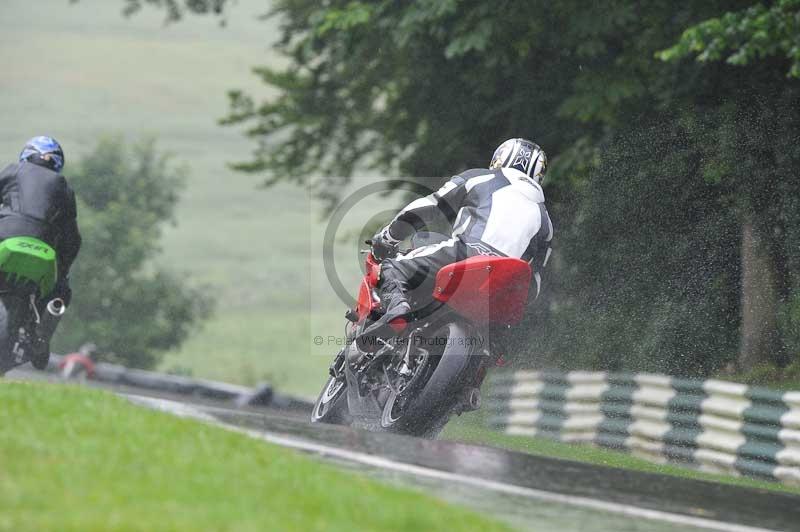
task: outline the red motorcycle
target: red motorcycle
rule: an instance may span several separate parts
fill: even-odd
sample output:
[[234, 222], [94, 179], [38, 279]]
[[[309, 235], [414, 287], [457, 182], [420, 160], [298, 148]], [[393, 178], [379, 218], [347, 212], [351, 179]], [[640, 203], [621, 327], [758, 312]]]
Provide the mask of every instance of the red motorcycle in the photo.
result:
[[451, 416], [480, 408], [480, 387], [488, 368], [495, 365], [503, 353], [498, 342], [502, 331], [522, 320], [527, 302], [532, 271], [529, 264], [521, 259], [492, 256], [474, 256], [447, 266], [437, 272], [432, 296], [425, 302], [411, 300], [413, 312], [389, 323], [396, 334], [390, 338], [377, 338], [368, 345], [354, 341], [365, 327], [381, 316], [383, 310], [376, 290], [380, 268], [372, 253], [367, 251], [365, 274], [360, 286], [356, 306], [347, 312], [346, 346], [336, 356], [329, 370], [330, 375], [314, 406], [311, 422], [347, 424], [373, 430], [435, 438]]

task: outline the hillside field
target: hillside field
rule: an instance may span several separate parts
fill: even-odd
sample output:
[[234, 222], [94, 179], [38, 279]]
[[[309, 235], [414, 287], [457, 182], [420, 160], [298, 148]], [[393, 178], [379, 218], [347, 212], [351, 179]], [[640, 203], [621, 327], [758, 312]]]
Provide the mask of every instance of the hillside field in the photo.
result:
[[[175, 226], [167, 229], [162, 240], [163, 254], [159, 262], [215, 294], [216, 306], [213, 317], [178, 350], [167, 354], [162, 370], [190, 371], [193, 375], [248, 384], [269, 379], [288, 392], [310, 396], [317, 392], [336, 346], [313, 346], [312, 337], [341, 334], [344, 306], [327, 286], [319, 258], [319, 242], [325, 226], [317, 208], [300, 188], [288, 186], [261, 189], [258, 177], [232, 172], [226, 164], [247, 159], [253, 144], [237, 129], [218, 126], [227, 109], [226, 90], [242, 87], [261, 97], [270, 93], [250, 72], [252, 66], [275, 63], [279, 60], [268, 47], [276, 36], [276, 21], [259, 21], [254, 17], [268, 10], [268, 3], [251, 0], [238, 0], [224, 28], [211, 19], [191, 17], [175, 25], [163, 26], [163, 13], [150, 9], [126, 20], [121, 14], [121, 1], [81, 0], [74, 5], [64, 0], [42, 0], [36, 10], [46, 7], [47, 16], [31, 16], [29, 1], [5, 0], [0, 7], [0, 48], [0, 67], [6, 73], [0, 81], [0, 163], [14, 161], [25, 139], [36, 134], [50, 134], [61, 141], [67, 153], [67, 166], [93, 147], [99, 135], [118, 134], [131, 141], [146, 136], [156, 136], [159, 148], [173, 153], [176, 163], [187, 163], [191, 173], [178, 209]], [[336, 251], [348, 261], [347, 286], [353, 288], [358, 270], [354, 257], [355, 243], [346, 242]]]

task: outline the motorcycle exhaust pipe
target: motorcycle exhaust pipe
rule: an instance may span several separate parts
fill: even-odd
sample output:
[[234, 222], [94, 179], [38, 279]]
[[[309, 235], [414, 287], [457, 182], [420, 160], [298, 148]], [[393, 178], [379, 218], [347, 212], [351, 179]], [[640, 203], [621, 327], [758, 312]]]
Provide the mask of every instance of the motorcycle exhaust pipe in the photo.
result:
[[479, 388], [475, 387], [471, 387], [466, 390], [464, 396], [464, 407], [465, 411], [471, 411], [478, 410], [481, 405], [481, 397]]
[[41, 338], [48, 340], [53, 336], [60, 320], [66, 311], [66, 306], [64, 302], [61, 298], [55, 298], [49, 301], [37, 327], [37, 335]]
[[46, 309], [50, 314], [57, 317], [61, 317], [66, 311], [66, 306], [64, 302], [61, 298], [55, 298], [48, 303]]

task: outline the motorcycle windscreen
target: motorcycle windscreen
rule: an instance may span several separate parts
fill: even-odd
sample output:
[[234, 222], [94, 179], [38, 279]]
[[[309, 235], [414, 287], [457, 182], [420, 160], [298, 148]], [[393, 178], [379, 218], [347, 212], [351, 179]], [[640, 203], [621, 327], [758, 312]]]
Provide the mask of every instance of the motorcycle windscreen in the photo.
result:
[[523, 260], [506, 257], [477, 256], [443, 267], [437, 274], [433, 297], [438, 300], [446, 303], [457, 312], [474, 323], [482, 325], [488, 324], [511, 325], [519, 323], [524, 315], [526, 307], [532, 272], [530, 265]]
[[20, 287], [31, 285], [38, 291], [40, 296], [47, 296], [53, 291], [57, 278], [57, 262], [55, 250], [43, 241], [32, 237], [13, 237], [0, 241], [0, 278], [3, 284]]

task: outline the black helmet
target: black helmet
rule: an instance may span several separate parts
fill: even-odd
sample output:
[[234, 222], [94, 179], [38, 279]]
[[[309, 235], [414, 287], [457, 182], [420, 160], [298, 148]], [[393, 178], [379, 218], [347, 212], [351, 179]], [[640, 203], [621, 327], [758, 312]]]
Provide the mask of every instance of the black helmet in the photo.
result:
[[19, 158], [20, 162], [24, 161], [28, 161], [48, 167], [56, 172], [60, 172], [63, 168], [65, 160], [63, 151], [60, 145], [55, 139], [45, 136], [37, 136], [28, 141], [21, 152]]
[[546, 171], [547, 165], [546, 153], [534, 142], [521, 138], [512, 138], [504, 142], [495, 150], [489, 167], [490, 169], [501, 168], [514, 168], [524, 173], [531, 178], [537, 183], [541, 183]]

